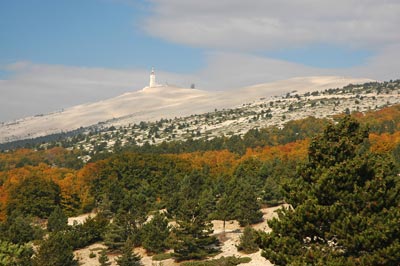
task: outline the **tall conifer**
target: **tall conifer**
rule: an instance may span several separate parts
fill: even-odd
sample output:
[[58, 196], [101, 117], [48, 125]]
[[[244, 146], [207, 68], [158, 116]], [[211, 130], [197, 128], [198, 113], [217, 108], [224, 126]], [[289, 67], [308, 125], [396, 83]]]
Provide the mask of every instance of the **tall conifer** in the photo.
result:
[[300, 168], [297, 180], [285, 186], [287, 202], [293, 207], [284, 209], [279, 214], [279, 219], [271, 220], [269, 224], [273, 231], [265, 237], [263, 242], [264, 256], [276, 265], [400, 265], [400, 230], [398, 224], [400, 220], [400, 186], [398, 177], [391, 159], [386, 156], [371, 154], [368, 150], [368, 132], [356, 121], [347, 116], [337, 124], [328, 126], [323, 134], [313, 139], [309, 148], [309, 159], [307, 164]]

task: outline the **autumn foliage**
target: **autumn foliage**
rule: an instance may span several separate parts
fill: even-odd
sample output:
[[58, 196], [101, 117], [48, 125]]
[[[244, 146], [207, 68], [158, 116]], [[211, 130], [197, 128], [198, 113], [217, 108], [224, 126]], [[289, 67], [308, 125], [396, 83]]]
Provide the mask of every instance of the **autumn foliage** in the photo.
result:
[[[307, 160], [310, 137], [322, 130], [329, 121], [325, 119], [306, 118], [301, 120], [288, 122], [282, 130], [275, 127], [251, 131], [241, 139], [235, 136], [235, 140], [241, 147], [245, 147], [244, 152], [238, 153], [227, 149], [189, 152], [176, 154], [158, 154], [118, 153], [101, 160], [85, 164], [78, 158], [78, 151], [57, 147], [46, 150], [19, 149], [14, 151], [0, 153], [0, 219], [5, 219], [8, 206], [13, 200], [10, 196], [17, 186], [30, 179], [38, 179], [54, 183], [60, 191], [60, 205], [68, 215], [89, 211], [98, 204], [100, 199], [98, 193], [107, 182], [120, 181], [126, 188], [138, 185], [132, 181], [129, 173], [134, 173], [137, 182], [151, 186], [160, 181], [157, 190], [146, 191], [155, 201], [161, 204], [167, 195], [160, 191], [168, 189], [159, 186], [174, 186], [187, 173], [194, 170], [206, 171], [209, 176], [217, 179], [222, 177], [227, 180], [234, 175], [237, 168], [242, 164], [250, 159], [258, 159], [264, 167], [279, 164], [294, 165], [298, 162]], [[370, 130], [369, 140], [370, 144], [369, 148], [371, 152], [381, 154], [390, 153], [400, 158], [400, 104], [380, 110], [364, 113], [357, 113], [353, 115], [360, 123], [367, 126]]]

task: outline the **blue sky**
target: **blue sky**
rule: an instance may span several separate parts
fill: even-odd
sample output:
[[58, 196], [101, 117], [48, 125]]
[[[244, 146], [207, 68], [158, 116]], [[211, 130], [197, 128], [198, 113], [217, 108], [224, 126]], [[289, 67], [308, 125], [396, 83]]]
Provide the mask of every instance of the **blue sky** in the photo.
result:
[[[140, 21], [151, 13], [151, 3], [144, 1], [129, 2], [100, 0], [79, 0], [65, 1], [43, 0], [13, 0], [0, 2], [0, 15], [1, 19], [0, 30], [3, 40], [0, 44], [0, 59], [3, 64], [19, 61], [29, 61], [43, 64], [59, 64], [76, 66], [120, 68], [145, 68], [154, 65], [164, 70], [186, 73], [197, 70], [204, 66], [204, 48], [170, 42], [162, 39], [150, 36], [140, 28]], [[360, 65], [373, 53], [365, 49], [358, 50], [340, 46], [321, 43], [298, 47], [268, 51], [255, 51], [255, 53], [266, 55], [272, 58], [285, 60], [322, 68], [345, 67]]]
[[201, 0], [1, 0], [0, 8], [0, 122], [38, 113], [45, 113], [57, 109], [115, 96], [127, 91], [137, 90], [147, 85], [150, 67], [155, 65], [159, 81], [185, 86], [195, 82], [198, 88], [208, 90], [223, 90], [299, 76], [334, 75], [360, 77], [382, 80], [399, 78], [400, 60], [400, 36], [398, 32], [400, 5], [398, 0], [368, 0], [361, 2], [357, 0], [296, 0]]
[[13, 0], [0, 2], [0, 15], [1, 19], [0, 30], [3, 40], [0, 44], [0, 57], [2, 63], [12, 63], [18, 61], [29, 61], [44, 64], [59, 64], [76, 66], [120, 68], [129, 68], [148, 67], [152, 64], [171, 71], [191, 71], [200, 67], [202, 62], [202, 50], [177, 44], [173, 44], [150, 36], [140, 30], [136, 25], [147, 13], [149, 6], [146, 2], [130, 4], [126, 3], [102, 0], [79, 0], [65, 1], [43, 0]]

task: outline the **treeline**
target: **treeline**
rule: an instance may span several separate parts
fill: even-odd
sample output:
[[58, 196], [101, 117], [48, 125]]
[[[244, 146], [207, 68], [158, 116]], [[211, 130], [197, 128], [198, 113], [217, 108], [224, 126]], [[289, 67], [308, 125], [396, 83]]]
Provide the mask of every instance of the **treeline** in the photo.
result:
[[66, 132], [57, 133], [39, 137], [29, 139], [19, 140], [9, 142], [5, 143], [0, 143], [0, 150], [12, 150], [24, 148], [31, 149], [37, 148], [40, 145], [44, 143], [52, 143], [61, 142], [71, 137], [73, 137], [79, 135], [88, 130], [95, 130], [95, 127], [88, 127], [84, 128], [82, 127], [77, 129]]
[[[199, 151], [228, 150], [239, 155], [244, 155], [248, 148], [282, 145], [300, 140], [309, 139], [317, 134], [322, 133], [323, 129], [329, 124], [329, 119], [320, 119], [312, 117], [302, 119], [289, 121], [280, 128], [272, 126], [266, 128], [250, 130], [242, 136], [237, 135], [214, 137], [209, 139], [205, 138], [195, 139], [190, 138], [184, 141], [174, 141], [166, 142], [156, 145], [151, 145], [148, 141], [140, 146], [136, 144], [127, 144], [122, 147], [118, 150], [142, 153], [169, 154], [173, 153], [175, 154], [196, 152]], [[353, 113], [352, 116], [356, 118], [361, 124], [367, 126], [371, 133], [378, 134], [388, 133], [392, 134], [400, 129], [400, 105], [390, 106], [377, 111], [372, 111], [365, 113]], [[101, 153], [93, 154], [93, 161], [108, 156]], [[337, 121], [343, 115], [338, 115], [333, 119]]]
[[[153, 145], [146, 141], [142, 146], [135, 143], [128, 143], [123, 146], [119, 145], [111, 153], [116, 152], [127, 151], [141, 153], [170, 154], [188, 153], [199, 151], [227, 150], [243, 156], [248, 148], [282, 145], [299, 140], [308, 139], [322, 132], [323, 128], [329, 123], [329, 119], [318, 119], [313, 117], [309, 117], [304, 119], [288, 121], [282, 128], [271, 126], [266, 128], [250, 130], [242, 136], [237, 135], [195, 139], [191, 138], [184, 141], [165, 141], [157, 145]], [[400, 129], [400, 105], [396, 105], [376, 111], [371, 111], [364, 113], [353, 112], [352, 116], [356, 118], [361, 124], [368, 126], [371, 133], [379, 134], [388, 133], [392, 134]], [[0, 149], [12, 149], [23, 147], [30, 149], [41, 150], [43, 149], [42, 143], [46, 143], [47, 149], [51, 149], [55, 147], [62, 147], [66, 148], [76, 146], [76, 142], [85, 139], [84, 129], [79, 129], [70, 133], [54, 134], [57, 140], [45, 139], [48, 137], [43, 137], [36, 139], [34, 144], [31, 140], [1, 144]], [[106, 158], [108, 153], [106, 146], [98, 144], [94, 151], [90, 153], [93, 161]], [[79, 149], [75, 149], [75, 153], [82, 155], [87, 155], [85, 151]], [[338, 115], [333, 119], [336, 120], [342, 116]], [[89, 134], [97, 134], [95, 131]]]
[[[205, 138], [196, 139], [190, 138], [184, 141], [177, 141], [163, 142], [157, 145], [152, 145], [147, 142], [140, 146], [136, 144], [127, 144], [123, 147], [119, 147], [118, 151], [126, 151], [140, 153], [167, 154], [174, 154], [189, 153], [203, 151], [227, 150], [240, 156], [244, 155], [249, 148], [283, 145], [289, 143], [310, 138], [316, 134], [322, 132], [323, 128], [330, 122], [326, 119], [318, 119], [313, 117], [309, 117], [304, 119], [290, 121], [281, 128], [275, 126], [259, 129], [251, 129], [242, 136], [239, 135], [214, 137], [209, 139]], [[93, 161], [107, 157], [107, 152], [99, 153], [93, 155]]]
[[61, 168], [65, 168], [78, 169], [82, 168], [84, 164], [80, 158], [80, 150], [69, 150], [59, 147], [55, 147], [50, 149], [37, 151], [38, 150], [26, 149], [18, 149], [14, 151], [8, 152], [4, 152], [0, 153], [0, 171], [6, 171], [11, 169], [18, 168], [26, 166], [37, 166], [40, 164], [45, 164]]
[[[151, 145], [146, 142], [143, 146], [129, 145], [121, 149], [143, 153], [184, 153], [200, 151], [221, 150], [226, 149], [243, 156], [248, 148], [283, 145], [300, 140], [308, 139], [322, 132], [329, 123], [328, 119], [321, 119], [310, 117], [304, 119], [288, 121], [281, 129], [275, 126], [259, 129], [254, 129], [250, 130], [242, 136], [233, 135], [229, 137], [225, 136], [217, 137], [210, 139], [189, 139], [185, 141], [178, 141], [164, 142], [158, 145]], [[370, 133], [380, 134], [387, 133], [391, 134], [400, 130], [400, 105], [396, 105], [376, 111], [372, 111], [365, 113], [360, 113], [356, 112], [352, 114], [361, 124], [369, 128]], [[334, 118], [335, 121], [344, 115], [339, 115]]]

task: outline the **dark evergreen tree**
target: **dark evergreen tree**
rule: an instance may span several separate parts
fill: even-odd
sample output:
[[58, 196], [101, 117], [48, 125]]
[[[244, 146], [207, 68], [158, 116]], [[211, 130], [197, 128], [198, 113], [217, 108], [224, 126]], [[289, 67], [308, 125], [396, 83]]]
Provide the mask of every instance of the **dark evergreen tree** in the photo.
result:
[[59, 206], [57, 206], [50, 215], [48, 219], [47, 227], [48, 231], [52, 232], [59, 231], [66, 229], [68, 224], [68, 217], [67, 217]]
[[233, 191], [233, 195], [235, 202], [235, 217], [238, 221], [241, 226], [244, 226], [256, 223], [261, 222], [263, 214], [260, 210], [260, 204], [258, 201], [257, 196], [251, 185], [242, 179], [236, 181], [236, 186]]
[[47, 239], [43, 240], [37, 251], [36, 255], [33, 258], [33, 266], [53, 266], [57, 265], [68, 266], [79, 266], [78, 261], [74, 259], [72, 247], [68, 242], [64, 232], [54, 232], [56, 233], [51, 233]]
[[16, 212], [12, 216], [8, 217], [3, 229], [5, 232], [5, 238], [9, 241], [15, 244], [22, 244], [26, 243], [35, 239], [40, 239], [42, 235], [42, 230], [38, 227], [31, 225], [32, 221], [29, 217], [25, 217], [21, 215]]
[[106, 193], [98, 197], [98, 204], [97, 209], [101, 212], [104, 217], [111, 219], [113, 215], [112, 211], [111, 210], [111, 202], [107, 194]]
[[143, 226], [141, 231], [142, 239], [142, 246], [149, 252], [156, 253], [160, 253], [167, 249], [167, 240], [170, 233], [170, 229], [168, 225], [168, 221], [163, 214], [157, 212], [150, 221]]
[[99, 241], [103, 241], [103, 236], [108, 227], [109, 223], [108, 219], [103, 216], [102, 213], [98, 213], [94, 218], [88, 217], [83, 224], [76, 224], [68, 227], [66, 234], [70, 242], [73, 247], [73, 249], [77, 249], [82, 248]]
[[309, 148], [309, 162], [299, 169], [297, 180], [284, 186], [287, 202], [291, 204], [292, 208], [285, 208], [279, 214], [279, 219], [270, 220], [269, 224], [273, 231], [266, 235], [262, 245], [264, 249], [264, 256], [277, 265], [400, 265], [400, 231], [398, 224], [400, 217], [400, 191], [399, 178], [389, 157], [377, 155], [369, 153], [367, 140], [368, 134], [356, 121], [347, 116], [336, 125], [331, 125], [326, 128], [323, 134], [313, 139]]
[[261, 195], [261, 192], [263, 188], [263, 185], [265, 181], [265, 177], [261, 175], [262, 162], [258, 159], [256, 159], [252, 157], [250, 157], [250, 158], [243, 161], [239, 164], [235, 170], [234, 175], [238, 180], [244, 180], [244, 182], [246, 182], [251, 185], [252, 189], [257, 195]]
[[201, 206], [201, 207], [210, 219], [212, 218], [212, 214], [216, 211], [216, 198], [211, 188], [206, 188], [200, 193], [199, 198], [199, 203]]
[[128, 213], [131, 217], [131, 219], [135, 220], [137, 227], [141, 227], [144, 222], [146, 221], [147, 217], [147, 213], [149, 209], [148, 206], [148, 199], [145, 194], [142, 190], [137, 190], [133, 191], [134, 190], [127, 192], [124, 193], [125, 196], [121, 204], [121, 207], [122, 211]]
[[118, 221], [118, 217], [116, 217], [114, 221], [109, 225], [107, 230], [104, 236], [105, 245], [110, 249], [113, 250], [121, 250], [124, 245], [125, 241], [126, 241], [128, 236], [126, 230], [123, 225]]
[[124, 212], [120, 212], [114, 217], [113, 221], [109, 226], [104, 236], [105, 243], [109, 249], [114, 250], [121, 250], [128, 238], [135, 243], [133, 245], [140, 245], [140, 231], [138, 227], [137, 228], [137, 223], [134, 216], [129, 213]]
[[177, 211], [176, 218], [177, 226], [174, 228], [172, 236], [173, 240], [174, 258], [178, 261], [189, 259], [203, 259], [215, 251], [216, 238], [210, 235], [212, 232], [212, 226], [207, 213], [202, 207], [198, 198], [199, 190], [204, 182], [202, 175], [197, 172], [194, 172], [183, 179], [181, 183], [179, 195], [179, 208]]
[[109, 260], [108, 256], [107, 255], [107, 251], [106, 249], [102, 249], [100, 253], [99, 252], [99, 256], [98, 260], [100, 264], [100, 266], [110, 266], [112, 264]]
[[122, 255], [119, 257], [118, 257], [116, 261], [118, 266], [141, 266], [142, 264], [140, 255], [134, 253], [132, 249], [133, 249], [133, 243], [129, 238], [124, 245], [123, 249], [122, 250]]
[[110, 208], [111, 212], [116, 213], [120, 210], [122, 203], [124, 199], [125, 194], [126, 194], [121, 185], [120, 182], [116, 181], [112, 181], [114, 182], [110, 182], [108, 189], [108, 193], [107, 194], [109, 198]]
[[264, 202], [270, 206], [277, 205], [278, 205], [282, 198], [280, 187], [276, 179], [272, 177], [268, 177], [265, 181], [264, 187], [263, 198]]
[[226, 221], [231, 219], [235, 219], [235, 200], [232, 194], [225, 193], [224, 192], [217, 202], [216, 207], [216, 217], [219, 219], [223, 220], [223, 231], [225, 234], [225, 229]]
[[237, 247], [238, 251], [245, 252], [243, 253], [250, 254], [256, 252], [259, 250], [259, 235], [256, 230], [255, 230], [249, 226], [246, 226], [244, 230], [242, 235], [240, 237], [240, 241], [238, 246]]

